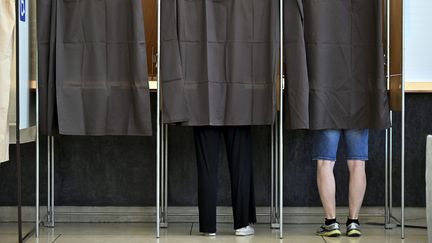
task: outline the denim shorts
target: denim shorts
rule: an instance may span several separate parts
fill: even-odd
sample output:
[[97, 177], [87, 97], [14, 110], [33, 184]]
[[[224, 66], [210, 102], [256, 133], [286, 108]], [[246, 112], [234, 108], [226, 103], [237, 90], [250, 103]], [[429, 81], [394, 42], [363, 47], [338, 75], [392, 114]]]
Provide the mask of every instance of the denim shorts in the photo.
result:
[[346, 153], [346, 160], [368, 160], [368, 129], [362, 129], [358, 130], [354, 129], [350, 129], [348, 130], [318, 130], [314, 131], [313, 136], [313, 152], [312, 156], [313, 160], [325, 160], [336, 161], [336, 157], [339, 141], [342, 134], [345, 143]]

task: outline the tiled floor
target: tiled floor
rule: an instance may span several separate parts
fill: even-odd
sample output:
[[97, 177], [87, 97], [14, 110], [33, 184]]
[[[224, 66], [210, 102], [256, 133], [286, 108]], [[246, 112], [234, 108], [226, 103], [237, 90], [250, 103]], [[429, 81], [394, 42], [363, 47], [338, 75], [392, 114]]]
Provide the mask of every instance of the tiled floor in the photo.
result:
[[[394, 243], [398, 242], [409, 243], [427, 243], [427, 233], [426, 229], [406, 228], [406, 240], [400, 240], [400, 228], [389, 230], [384, 230], [382, 226], [367, 224], [362, 224], [364, 236], [359, 238], [348, 238], [344, 236], [337, 238], [324, 238], [316, 236], [313, 233], [319, 225], [315, 224], [288, 224], [284, 225], [284, 240], [279, 240], [279, 231], [270, 229], [268, 224], [261, 224], [255, 225], [256, 235], [247, 237], [237, 237], [233, 236], [232, 224], [218, 224], [218, 235], [215, 237], [209, 237], [201, 236], [198, 231], [198, 224], [194, 223], [180, 223], [170, 224], [168, 229], [161, 229], [161, 239], [155, 239], [155, 225], [150, 223], [125, 223], [119, 224], [115, 223], [104, 224], [100, 223], [96, 224], [60, 223], [54, 228], [42, 228], [39, 239], [32, 236], [27, 242], [32, 243], [49, 243], [53, 242], [58, 243], [197, 243], [206, 242], [213, 243], [217, 242], [228, 243], [270, 243], [274, 242], [305, 243], [359, 243], [363, 242], [378, 243]], [[13, 243], [17, 242], [16, 233], [16, 224], [0, 224], [0, 243]], [[424, 220], [418, 220], [410, 222], [422, 225]], [[31, 230], [31, 225], [25, 225], [24, 232]]]

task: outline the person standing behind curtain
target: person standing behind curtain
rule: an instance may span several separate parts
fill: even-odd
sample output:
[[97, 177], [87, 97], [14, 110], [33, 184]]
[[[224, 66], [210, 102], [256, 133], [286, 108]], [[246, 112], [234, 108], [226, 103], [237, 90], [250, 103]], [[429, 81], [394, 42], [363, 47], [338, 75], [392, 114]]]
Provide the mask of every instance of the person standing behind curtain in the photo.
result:
[[358, 218], [366, 188], [365, 162], [368, 158], [368, 137], [369, 129], [386, 129], [390, 126], [388, 95], [384, 74], [384, 60], [382, 36], [382, 1], [372, 0], [328, 1], [298, 0], [285, 0], [284, 9], [286, 84], [285, 126], [289, 129], [310, 129], [313, 134], [313, 147], [312, 160], [317, 162], [317, 182], [319, 192], [325, 213], [325, 223], [318, 229], [317, 234], [323, 236], [337, 236], [341, 234], [340, 226], [336, 219], [336, 184], [333, 172], [339, 140], [343, 136], [347, 153], [346, 158], [349, 171], [349, 213], [346, 225], [346, 235], [351, 236], [360, 236], [361, 232]]
[[368, 129], [327, 129], [323, 130], [314, 131], [313, 142], [313, 160], [317, 162], [317, 179], [318, 189], [325, 213], [325, 223], [318, 229], [317, 234], [323, 236], [338, 236], [341, 234], [339, 224], [336, 218], [336, 184], [333, 171], [336, 160], [337, 151], [340, 138], [343, 137], [346, 149], [346, 158], [349, 171], [349, 211], [346, 223], [347, 228], [346, 235], [352, 237], [361, 236], [361, 232], [359, 220], [359, 214], [366, 189], [366, 179], [365, 166], [368, 159]]
[[218, 168], [221, 139], [225, 140], [230, 173], [235, 235], [242, 236], [255, 234], [251, 224], [256, 223], [256, 216], [253, 173], [251, 125], [272, 125], [275, 117], [275, 85], [277, 65], [279, 5], [277, 0], [231, 0], [219, 1], [197, 0], [162, 0], [162, 27], [161, 72], [163, 104], [163, 123], [174, 123], [193, 127], [194, 131], [198, 174], [198, 198], [200, 225], [200, 232], [210, 236], [216, 235], [216, 208], [217, 204]]
[[254, 234], [254, 228], [250, 225], [256, 223], [256, 214], [253, 175], [252, 145], [251, 126], [198, 126], [194, 128], [194, 133], [198, 173], [198, 193], [200, 228], [200, 232], [204, 233], [210, 236], [216, 235], [216, 211], [218, 180], [218, 170], [221, 139], [223, 137], [225, 140], [231, 183], [231, 193], [234, 221], [235, 234], [241, 236], [251, 235]]

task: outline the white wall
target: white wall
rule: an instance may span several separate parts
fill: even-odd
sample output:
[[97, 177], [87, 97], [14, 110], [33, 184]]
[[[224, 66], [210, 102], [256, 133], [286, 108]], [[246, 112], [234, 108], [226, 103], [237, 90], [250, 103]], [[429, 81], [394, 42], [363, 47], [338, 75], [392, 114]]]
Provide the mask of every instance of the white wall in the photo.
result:
[[404, 1], [405, 6], [404, 10], [405, 38], [405, 75], [407, 82], [432, 82], [432, 0], [410, 0]]

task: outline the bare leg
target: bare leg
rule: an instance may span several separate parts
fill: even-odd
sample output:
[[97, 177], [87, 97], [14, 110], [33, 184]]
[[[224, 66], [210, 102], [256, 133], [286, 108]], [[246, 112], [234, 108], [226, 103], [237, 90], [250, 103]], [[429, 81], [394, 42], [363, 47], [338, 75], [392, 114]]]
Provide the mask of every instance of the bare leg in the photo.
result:
[[359, 212], [362, 205], [363, 200], [366, 188], [366, 180], [365, 165], [365, 161], [359, 160], [348, 160], [347, 162], [350, 174], [349, 181], [349, 219], [358, 219]]
[[317, 160], [317, 183], [322, 204], [325, 211], [325, 215], [327, 219], [336, 219], [336, 208], [335, 195], [336, 189], [335, 180], [333, 172], [334, 164], [335, 166], [335, 161], [323, 160]]

